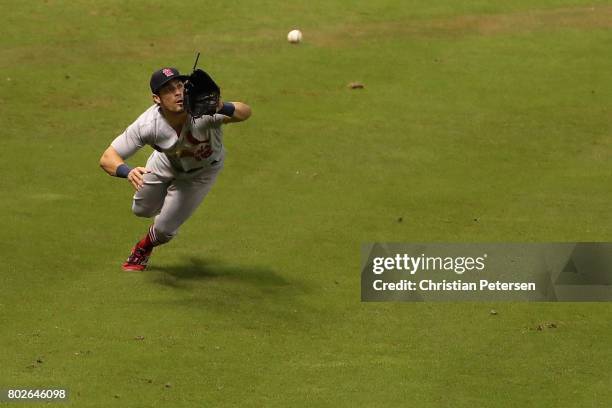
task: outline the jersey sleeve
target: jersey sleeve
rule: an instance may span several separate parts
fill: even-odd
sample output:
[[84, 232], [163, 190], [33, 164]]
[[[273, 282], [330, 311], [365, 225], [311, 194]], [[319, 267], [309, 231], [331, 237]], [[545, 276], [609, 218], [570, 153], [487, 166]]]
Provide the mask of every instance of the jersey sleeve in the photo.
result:
[[207, 129], [214, 128], [220, 128], [223, 123], [223, 119], [225, 116], [221, 114], [215, 114], [213, 115], [205, 115], [195, 120], [195, 126], [198, 130], [203, 131]]
[[217, 113], [211, 117], [211, 127], [218, 128], [223, 124], [223, 121], [225, 117], [224, 115], [220, 114]]
[[121, 134], [115, 138], [111, 145], [117, 152], [122, 159], [126, 159], [133, 155], [146, 144], [153, 145], [152, 136], [137, 121], [132, 124]]

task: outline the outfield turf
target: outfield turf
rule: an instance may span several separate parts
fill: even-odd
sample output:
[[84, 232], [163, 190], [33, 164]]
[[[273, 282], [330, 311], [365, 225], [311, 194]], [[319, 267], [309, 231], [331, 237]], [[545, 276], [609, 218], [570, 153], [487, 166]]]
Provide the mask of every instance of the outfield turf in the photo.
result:
[[[328, 0], [200, 2], [158, 1], [0, 1], [4, 21], [0, 27], [0, 171], [0, 280], [0, 388], [66, 386], [71, 407], [331, 406], [500, 407], [608, 407], [612, 398], [612, 307], [606, 303], [360, 303], [360, 243], [375, 241], [414, 242], [494, 242], [611, 241], [612, 163], [612, 6], [603, 1], [512, 0], [505, 2], [474, 1]], [[227, 157], [225, 170], [205, 202], [170, 244], [156, 250], [146, 273], [123, 273], [119, 266], [150, 222], [131, 215], [131, 186], [100, 171], [97, 160], [111, 140], [151, 104], [147, 82], [152, 71], [167, 64], [189, 72], [197, 50], [203, 52], [199, 63], [220, 83], [225, 99], [246, 101], [254, 110], [251, 120], [225, 128]], [[297, 26], [305, 33], [302, 45], [288, 45], [285, 34]], [[128, 161], [142, 166], [150, 148]], [[345, 86], [354, 80], [365, 84], [365, 90], [350, 90]], [[535, 330], [550, 321], [558, 327]]]

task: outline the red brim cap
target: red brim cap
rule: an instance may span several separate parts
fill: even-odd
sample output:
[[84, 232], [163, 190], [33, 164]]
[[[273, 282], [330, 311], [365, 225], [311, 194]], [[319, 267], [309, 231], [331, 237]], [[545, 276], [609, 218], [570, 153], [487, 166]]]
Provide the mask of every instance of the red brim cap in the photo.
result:
[[187, 80], [189, 76], [181, 75], [177, 69], [172, 67], [164, 68], [154, 72], [151, 77], [150, 84], [151, 91], [155, 94], [167, 83], [173, 79]]

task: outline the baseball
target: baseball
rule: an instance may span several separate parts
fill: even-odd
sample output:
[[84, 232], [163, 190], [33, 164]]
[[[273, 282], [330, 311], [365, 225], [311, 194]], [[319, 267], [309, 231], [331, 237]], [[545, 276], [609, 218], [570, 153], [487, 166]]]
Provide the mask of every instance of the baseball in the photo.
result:
[[299, 29], [294, 29], [288, 33], [287, 38], [288, 41], [293, 44], [300, 43], [302, 39], [302, 33]]

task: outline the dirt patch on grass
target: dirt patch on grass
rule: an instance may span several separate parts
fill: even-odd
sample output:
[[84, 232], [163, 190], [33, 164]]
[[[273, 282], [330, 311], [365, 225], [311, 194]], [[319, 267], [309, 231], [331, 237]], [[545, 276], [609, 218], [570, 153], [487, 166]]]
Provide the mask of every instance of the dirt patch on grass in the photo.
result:
[[478, 15], [465, 15], [448, 18], [438, 18], [426, 20], [413, 20], [389, 22], [363, 23], [358, 23], [336, 27], [333, 33], [325, 32], [319, 32], [309, 33], [311, 41], [323, 46], [339, 45], [349, 40], [361, 40], [371, 38], [376, 39], [389, 36], [416, 37], [461, 37], [471, 35], [480, 35], [484, 36], [510, 34], [520, 34], [538, 31], [545, 31], [561, 29], [576, 29], [585, 30], [612, 27], [612, 6], [594, 6], [590, 7], [576, 7], [526, 11], [504, 14]]

